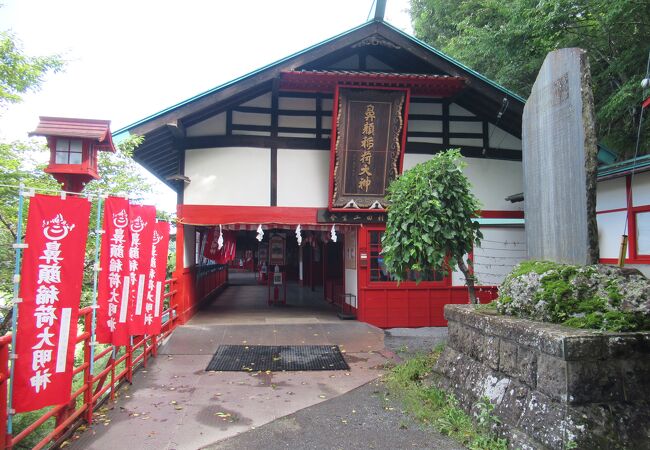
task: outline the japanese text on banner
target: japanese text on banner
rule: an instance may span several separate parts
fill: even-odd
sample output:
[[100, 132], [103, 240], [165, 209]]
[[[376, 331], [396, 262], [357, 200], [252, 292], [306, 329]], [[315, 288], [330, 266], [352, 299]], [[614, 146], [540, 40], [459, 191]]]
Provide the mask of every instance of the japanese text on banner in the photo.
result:
[[146, 331], [145, 291], [147, 283], [146, 279], [149, 273], [154, 230], [156, 221], [156, 211], [154, 206], [138, 205], [130, 204], [130, 221], [131, 241], [128, 251], [128, 266], [130, 283], [129, 304], [129, 316], [128, 329], [130, 335], [143, 335]]
[[163, 301], [164, 285], [166, 274], [169, 238], [169, 223], [165, 222], [158, 222], [155, 226], [152, 246], [150, 266], [147, 281], [147, 292], [145, 304], [145, 314], [144, 318], [145, 328], [145, 333], [149, 335], [159, 334], [161, 330], [161, 316], [163, 305]]
[[100, 265], [102, 269], [99, 274], [97, 305], [99, 305], [96, 328], [96, 338], [98, 342], [116, 345], [125, 345], [129, 343], [128, 326], [128, 307], [130, 284], [128, 269], [128, 250], [131, 242], [129, 224], [129, 207], [128, 200], [116, 197], [108, 197], [105, 203], [104, 216], [104, 234], [102, 238], [101, 248]]
[[15, 351], [17, 355], [14, 383], [14, 409], [19, 413], [66, 402], [70, 399], [74, 356], [74, 349], [77, 333], [77, 320], [82, 287], [84, 259], [90, 209], [90, 203], [87, 199], [71, 197], [64, 200], [59, 197], [37, 195], [30, 200], [26, 237], [27, 248], [24, 255], [21, 273], [19, 316]]

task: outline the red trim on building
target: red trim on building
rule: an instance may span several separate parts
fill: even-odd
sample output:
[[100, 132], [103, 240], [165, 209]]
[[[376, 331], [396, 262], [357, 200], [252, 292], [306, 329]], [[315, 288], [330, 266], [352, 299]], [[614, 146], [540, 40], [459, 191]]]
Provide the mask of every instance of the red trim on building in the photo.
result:
[[483, 210], [479, 212], [481, 218], [511, 218], [524, 219], [524, 211], [504, 210]]
[[236, 224], [263, 224], [267, 223], [284, 224], [317, 224], [317, 212], [319, 208], [293, 207], [247, 206], [205, 205], [178, 205], [178, 215], [180, 224], [201, 225]]

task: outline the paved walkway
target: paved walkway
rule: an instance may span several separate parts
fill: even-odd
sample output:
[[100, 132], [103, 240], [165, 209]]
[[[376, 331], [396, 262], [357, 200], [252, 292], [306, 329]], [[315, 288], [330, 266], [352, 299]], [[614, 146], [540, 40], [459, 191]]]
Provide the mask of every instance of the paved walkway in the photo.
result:
[[[322, 293], [293, 287], [286, 307], [268, 307], [264, 288], [245, 284], [228, 287], [210, 306], [199, 313], [186, 325], [179, 327], [146, 369], [135, 373], [132, 387], [119, 391], [119, 400], [97, 411], [96, 422], [68, 447], [75, 449], [194, 449], [201, 448], [350, 391], [379, 377], [390, 354], [385, 352], [383, 331], [363, 323], [339, 320], [330, 306], [320, 300]], [[328, 344], [341, 346], [351, 371], [283, 372], [274, 373], [205, 372], [205, 368], [217, 347], [222, 344], [278, 345], [291, 344]]]

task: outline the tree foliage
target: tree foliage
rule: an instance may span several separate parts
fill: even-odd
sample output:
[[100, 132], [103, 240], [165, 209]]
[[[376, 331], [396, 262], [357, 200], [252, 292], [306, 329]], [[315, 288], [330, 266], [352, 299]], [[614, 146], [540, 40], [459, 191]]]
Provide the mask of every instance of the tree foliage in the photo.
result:
[[[21, 182], [28, 189], [32, 188], [38, 193], [49, 193], [55, 195], [61, 187], [52, 176], [43, 172], [49, 149], [34, 139], [28, 142], [0, 143], [0, 157], [4, 163], [0, 167], [0, 317], [11, 318], [6, 309], [11, 307], [10, 299], [13, 287], [14, 253], [12, 245], [15, 241], [18, 219], [18, 187]], [[139, 170], [131, 157], [134, 149], [142, 141], [142, 137], [132, 137], [118, 144], [117, 153], [99, 152], [98, 173], [101, 178], [90, 182], [83, 192], [87, 194], [103, 194], [126, 195], [133, 199], [141, 199], [152, 190], [151, 186]], [[90, 303], [90, 284], [92, 280], [92, 265], [94, 261], [97, 196], [91, 210], [84, 279], [85, 285], [82, 301], [82, 307]], [[25, 200], [22, 233], [24, 238], [27, 210], [29, 199]], [[0, 324], [0, 335], [6, 331], [7, 320]]]
[[8, 32], [0, 32], [0, 107], [10, 103], [16, 103], [21, 101], [22, 95], [30, 91], [39, 89], [47, 73], [60, 71], [63, 67], [64, 63], [58, 55], [35, 57], [25, 55], [19, 45], [15, 36]]
[[[546, 54], [552, 50], [568, 47], [579, 47], [587, 50], [590, 60], [600, 142], [618, 150], [622, 157], [629, 157], [634, 151], [642, 97], [641, 81], [645, 76], [650, 44], [650, 1], [646, 0], [411, 0], [411, 13], [416, 36], [493, 80], [527, 98]], [[646, 120], [644, 127], [644, 139], [640, 148], [642, 153], [650, 152], [650, 126]]]
[[388, 271], [399, 281], [405, 280], [410, 269], [418, 274], [431, 267], [441, 268], [458, 266], [467, 279], [471, 297], [474, 302], [473, 281], [464, 261], [463, 257], [472, 251], [474, 244], [480, 244], [481, 235], [478, 223], [472, 221], [480, 208], [480, 203], [471, 191], [471, 184], [461, 170], [464, 166], [459, 150], [450, 150], [437, 154], [430, 160], [406, 171], [389, 185], [387, 198], [389, 203], [386, 231], [382, 240], [384, 262]]

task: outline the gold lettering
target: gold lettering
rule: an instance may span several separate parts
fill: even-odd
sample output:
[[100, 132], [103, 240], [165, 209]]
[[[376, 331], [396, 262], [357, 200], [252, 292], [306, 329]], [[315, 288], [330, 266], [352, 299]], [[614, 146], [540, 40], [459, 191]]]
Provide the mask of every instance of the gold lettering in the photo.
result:
[[371, 179], [367, 177], [365, 178], [363, 178], [359, 181], [358, 186], [359, 189], [362, 189], [367, 193], [371, 184]]
[[361, 165], [360, 171], [358, 175], [363, 176], [361, 175], [366, 175], [367, 177], [371, 177], [372, 175], [369, 165], [363, 165], [362, 167]]

